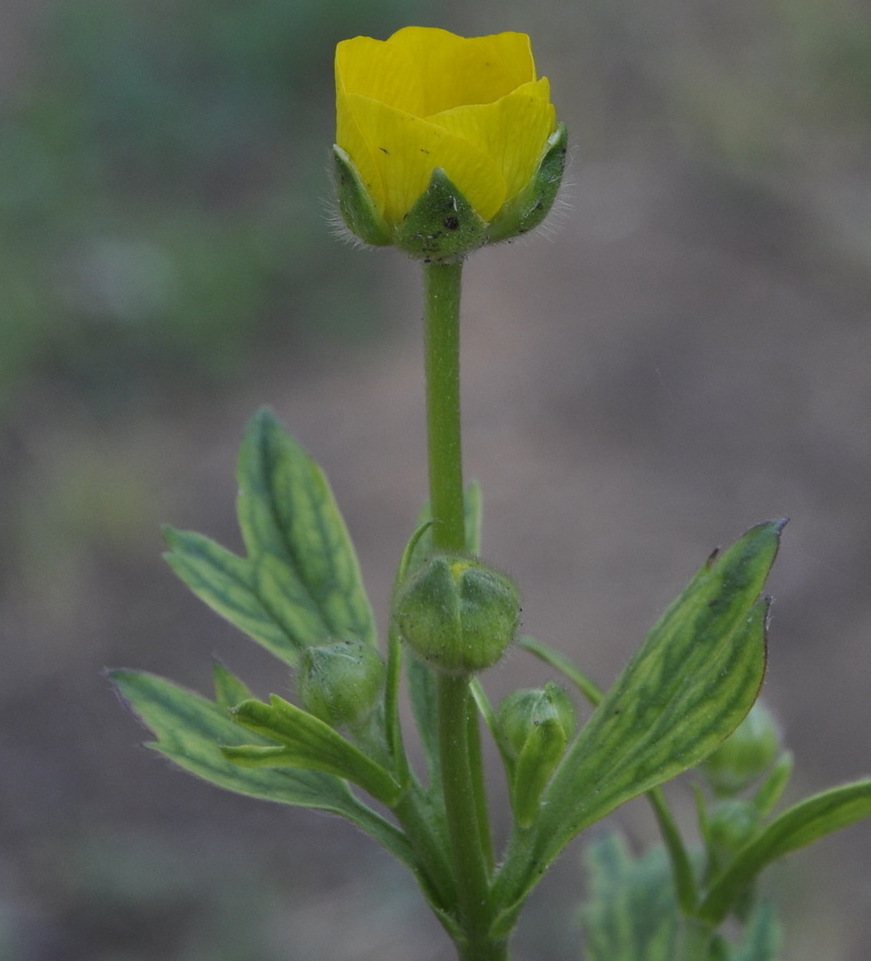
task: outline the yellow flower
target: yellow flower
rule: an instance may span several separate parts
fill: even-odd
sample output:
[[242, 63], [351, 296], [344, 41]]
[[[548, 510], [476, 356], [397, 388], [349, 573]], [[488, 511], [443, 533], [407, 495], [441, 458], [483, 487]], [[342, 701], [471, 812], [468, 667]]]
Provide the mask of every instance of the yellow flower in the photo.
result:
[[[465, 201], [486, 229], [509, 210], [517, 220], [516, 200], [528, 192], [559, 132], [559, 174], [565, 150], [564, 130], [557, 126], [547, 78], [538, 79], [527, 35], [511, 32], [467, 39], [438, 28], [406, 27], [383, 42], [365, 36], [341, 42], [336, 49], [337, 155], [351, 161], [361, 189], [371, 203], [371, 223], [368, 230], [342, 209], [353, 231], [375, 235], [374, 242], [394, 243], [407, 217], [433, 182], [434, 173], [442, 171], [448, 188], [454, 187], [453, 207]], [[551, 191], [539, 221], [549, 209], [556, 191], [551, 170]], [[493, 237], [479, 237], [475, 246]], [[527, 206], [541, 198], [529, 196]]]

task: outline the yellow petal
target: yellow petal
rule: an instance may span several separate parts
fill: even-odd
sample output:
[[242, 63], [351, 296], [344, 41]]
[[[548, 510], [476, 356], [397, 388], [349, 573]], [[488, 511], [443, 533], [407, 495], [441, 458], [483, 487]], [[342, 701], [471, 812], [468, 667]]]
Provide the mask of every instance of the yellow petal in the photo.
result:
[[457, 107], [427, 118], [432, 122], [488, 154], [499, 167], [506, 184], [506, 200], [526, 186], [533, 175], [547, 139], [555, 128], [555, 110], [550, 101], [549, 83], [546, 77], [538, 81], [524, 84], [494, 103]]
[[339, 42], [336, 53], [336, 89], [371, 97], [418, 116], [426, 116], [458, 105], [493, 102], [517, 87], [535, 79], [535, 69], [528, 35], [510, 32], [481, 37], [465, 38], [437, 28], [406, 27], [384, 42], [365, 36]]
[[[422, 93], [424, 100], [419, 109], [411, 112], [426, 116], [461, 105], [493, 102], [519, 86], [535, 79], [535, 69], [529, 38], [526, 34], [511, 32], [472, 38], [464, 38], [437, 28], [406, 27], [394, 34], [384, 43], [393, 52], [403, 52], [412, 72], [412, 84]], [[398, 107], [402, 104], [384, 97], [377, 97]]]
[[396, 45], [366, 37], [358, 37], [338, 43], [336, 51], [335, 64], [337, 97], [346, 94], [356, 94], [386, 103], [396, 108], [419, 116], [423, 115], [426, 99], [424, 92], [424, 74], [418, 70], [408, 50]]
[[338, 120], [337, 143], [352, 157], [364, 183], [389, 224], [397, 225], [427, 187], [434, 169], [441, 167], [483, 220], [490, 221], [506, 200], [506, 184], [499, 165], [485, 150], [443, 128], [372, 99], [352, 94], [343, 94], [338, 99]]

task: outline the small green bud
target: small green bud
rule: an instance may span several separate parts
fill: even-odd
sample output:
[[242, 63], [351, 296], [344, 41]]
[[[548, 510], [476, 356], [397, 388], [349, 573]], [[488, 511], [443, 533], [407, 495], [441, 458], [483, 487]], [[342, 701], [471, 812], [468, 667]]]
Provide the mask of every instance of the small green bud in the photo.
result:
[[512, 808], [518, 825], [525, 828], [532, 824], [540, 808], [541, 796], [564, 752], [575, 723], [574, 708], [566, 692], [553, 683], [548, 683], [542, 690], [517, 690], [503, 700], [497, 712], [496, 728], [509, 779]]
[[575, 728], [575, 714], [574, 705], [565, 690], [550, 681], [541, 689], [523, 689], [512, 692], [500, 703], [496, 716], [498, 736], [503, 749], [509, 757], [518, 758], [530, 736], [539, 725], [546, 721], [556, 721], [569, 738]]
[[732, 856], [752, 838], [759, 828], [760, 818], [758, 810], [752, 802], [741, 799], [730, 799], [717, 804], [708, 817], [706, 835], [709, 846], [719, 855]]
[[431, 666], [452, 674], [472, 673], [494, 665], [499, 660], [514, 637], [519, 623], [520, 607], [516, 588], [508, 578], [472, 559], [450, 555], [438, 555], [424, 563], [398, 591], [394, 603], [394, 619], [401, 636], [418, 655]]
[[757, 702], [736, 730], [703, 762], [702, 769], [712, 787], [719, 793], [729, 795], [742, 791], [765, 772], [775, 759], [780, 749], [780, 736], [777, 724], [772, 715], [761, 702]]
[[303, 706], [308, 712], [334, 727], [347, 726], [356, 727], [364, 723], [371, 714], [380, 696], [384, 679], [384, 664], [377, 650], [368, 644], [356, 639], [350, 639], [305, 648], [298, 678], [298, 693]]

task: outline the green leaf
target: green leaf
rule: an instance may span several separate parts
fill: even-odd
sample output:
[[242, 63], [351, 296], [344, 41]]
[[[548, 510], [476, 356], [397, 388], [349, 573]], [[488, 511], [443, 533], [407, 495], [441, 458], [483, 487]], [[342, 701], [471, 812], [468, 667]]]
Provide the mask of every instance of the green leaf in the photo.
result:
[[266, 800], [327, 811], [343, 816], [367, 832], [402, 861], [417, 870], [416, 858], [402, 832], [353, 796], [344, 780], [324, 772], [289, 768], [246, 768], [232, 762], [222, 754], [221, 745], [241, 745], [252, 740], [252, 733], [236, 723], [226, 709], [165, 679], [143, 672], [116, 670], [109, 672], [110, 678], [133, 712], [154, 732], [158, 740], [148, 746], [168, 757], [184, 769], [222, 788]]
[[167, 526], [164, 530], [164, 537], [170, 549], [165, 558], [176, 574], [196, 595], [220, 615], [259, 643], [268, 651], [291, 666], [297, 663], [297, 640], [283, 626], [261, 599], [251, 563], [227, 550], [208, 538], [195, 532], [179, 531]]
[[239, 522], [248, 555], [254, 565], [256, 586], [265, 605], [276, 618], [286, 609], [293, 612], [285, 624], [299, 647], [330, 639], [356, 638], [375, 645], [376, 635], [373, 615], [362, 582], [356, 555], [325, 476], [308, 454], [288, 435], [270, 411], [263, 409], [251, 420], [240, 449], [237, 474], [240, 491], [237, 504]]
[[585, 852], [585, 860], [590, 879], [590, 897], [582, 912], [586, 961], [672, 961], [677, 955], [678, 920], [679, 916], [669, 863], [661, 847], [654, 848], [639, 860], [633, 859], [623, 838], [616, 834], [609, 834], [591, 844]]
[[769, 903], [764, 901], [756, 905], [747, 923], [742, 937], [736, 945], [730, 945], [726, 953], [726, 961], [778, 961], [782, 937], [781, 927]]
[[218, 706], [229, 710], [248, 698], [252, 697], [252, 693], [246, 684], [219, 662], [214, 662], [213, 667], [213, 680], [215, 691], [215, 700]]
[[698, 916], [715, 924], [721, 923], [731, 910], [744, 890], [766, 866], [786, 854], [871, 815], [871, 778], [838, 787], [810, 797], [786, 810], [737, 853], [734, 859], [720, 876], [714, 880], [698, 912]]
[[388, 772], [324, 722], [276, 695], [271, 695], [269, 705], [254, 699], [245, 700], [234, 709], [233, 716], [239, 724], [283, 745], [280, 749], [244, 745], [241, 749], [235, 746], [224, 747], [223, 755], [236, 763], [258, 766], [273, 764], [322, 771], [353, 781], [388, 806], [395, 805], [403, 790]]
[[528, 831], [516, 831], [509, 844], [507, 856], [495, 885], [495, 896], [508, 906], [499, 924], [511, 926], [524, 898], [551, 861], [574, 835], [619, 805], [699, 763], [738, 726], [756, 698], [764, 674], [766, 601], [755, 602], [776, 554], [782, 522], [769, 522], [753, 528], [720, 557], [712, 556], [661, 619], [568, 750], [544, 794], [540, 816]]
[[774, 808], [780, 799], [791, 777], [794, 762], [792, 752], [784, 751], [779, 756], [770, 774], [754, 794], [753, 802], [760, 815], [768, 815]]
[[441, 769], [438, 740], [437, 709], [437, 682], [435, 672], [414, 655], [407, 659], [407, 671], [409, 698], [415, 722], [419, 732], [427, 766], [427, 771], [430, 793], [441, 793]]

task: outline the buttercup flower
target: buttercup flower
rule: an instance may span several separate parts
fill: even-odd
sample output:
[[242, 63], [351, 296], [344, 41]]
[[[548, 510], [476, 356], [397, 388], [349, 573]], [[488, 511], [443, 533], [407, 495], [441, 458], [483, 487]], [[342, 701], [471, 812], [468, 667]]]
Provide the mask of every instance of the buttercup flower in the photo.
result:
[[457, 256], [474, 247], [525, 232], [540, 223], [552, 205], [561, 178], [565, 153], [565, 129], [556, 122], [547, 78], [537, 78], [528, 35], [511, 32], [467, 39], [438, 28], [406, 27], [382, 42], [365, 36], [341, 42], [336, 50], [337, 128], [335, 151], [340, 210], [351, 231], [368, 243], [396, 245], [419, 256], [433, 258]]

